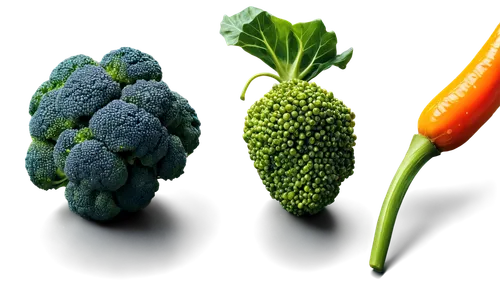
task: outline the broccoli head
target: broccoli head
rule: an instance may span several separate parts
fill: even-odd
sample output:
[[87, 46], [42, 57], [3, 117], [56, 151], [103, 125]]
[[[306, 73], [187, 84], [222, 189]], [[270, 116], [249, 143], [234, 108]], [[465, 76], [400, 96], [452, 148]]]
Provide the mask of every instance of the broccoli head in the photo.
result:
[[52, 72], [50, 76], [48, 81], [44, 82], [36, 91], [32, 97], [29, 108], [29, 114], [33, 115], [37, 110], [41, 100], [48, 92], [62, 87], [65, 83], [69, 76], [77, 69], [84, 66], [89, 65], [95, 65], [99, 64], [91, 58], [87, 56], [83, 55], [76, 55], [65, 60], [58, 65]]
[[354, 172], [354, 147], [356, 137], [353, 133], [354, 113], [331, 93], [320, 88], [315, 84], [295, 79], [280, 83], [251, 106], [245, 121], [243, 139], [247, 142], [250, 157], [271, 197], [279, 201], [286, 210], [295, 215], [315, 214], [334, 201], [339, 192], [340, 184]]
[[147, 112], [160, 119], [164, 119], [166, 112], [178, 112], [178, 108], [176, 108], [176, 99], [172, 92], [167, 85], [167, 84], [161, 81], [152, 81], [138, 80], [135, 84], [129, 85], [123, 88], [121, 97], [120, 99], [126, 102], [131, 103], [147, 111]]
[[121, 100], [134, 104], [159, 118], [163, 126], [167, 128], [170, 133], [180, 138], [187, 154], [191, 154], [199, 144], [200, 128], [201, 124], [194, 109], [189, 104], [187, 100], [176, 92], [170, 90], [168, 86], [162, 82], [138, 80], [135, 84], [125, 87], [122, 92]]
[[114, 198], [111, 192], [94, 190], [86, 185], [81, 185], [71, 182], [70, 181], [65, 190], [65, 194], [70, 210], [84, 218], [99, 221], [107, 221], [116, 217], [122, 210], [117, 206]]
[[126, 184], [116, 191], [115, 195], [117, 204], [122, 210], [129, 212], [135, 212], [147, 206], [150, 202], [159, 188], [159, 183], [157, 179], [157, 174], [154, 168], [146, 167], [140, 164], [133, 164], [135, 165], [130, 165], [128, 170], [129, 174], [128, 179]]
[[127, 179], [128, 174], [124, 160], [115, 153], [108, 151], [102, 142], [95, 140], [87, 140], [74, 146], [67, 157], [65, 165], [64, 171], [69, 180], [80, 185], [88, 186], [89, 188], [102, 191], [103, 190], [114, 191], [124, 185]]
[[131, 46], [121, 46], [115, 48], [110, 51], [105, 53], [103, 57], [99, 61], [99, 65], [104, 68], [113, 79], [121, 84], [128, 85], [133, 83], [140, 79], [149, 80], [159, 80], [162, 78], [163, 70], [163, 66], [160, 61], [155, 58], [152, 54], [140, 48]]
[[177, 93], [173, 92], [174, 95], [177, 100], [178, 112], [175, 117], [169, 116], [165, 116], [164, 120], [170, 123], [167, 126], [172, 134], [177, 135], [180, 139], [187, 153], [190, 155], [199, 144], [200, 128], [201, 124], [194, 109], [189, 105], [188, 101]]
[[64, 117], [77, 119], [83, 117], [87, 117], [91, 116], [97, 111], [106, 105], [108, 102], [121, 96], [121, 90], [119, 84], [113, 81], [111, 77], [107, 74], [103, 68], [99, 66], [86, 66], [77, 70], [68, 78], [57, 99], [56, 103], [56, 107]]
[[[157, 163], [166, 153], [166, 144], [161, 143], [166, 140], [161, 138], [165, 136], [159, 119], [136, 105], [119, 100], [114, 100], [94, 114], [89, 123], [89, 127], [96, 139], [102, 141], [112, 152], [127, 152], [129, 160], [137, 158], [141, 160], [143, 164], [151, 166]], [[146, 160], [141, 159], [146, 158]]]
[[67, 185], [67, 179], [62, 169], [58, 168], [57, 167], [53, 159], [54, 145], [50, 142], [39, 140], [34, 138], [29, 147], [25, 161], [25, 166], [32, 182], [38, 187], [45, 190], [61, 187]]
[[29, 125], [30, 135], [35, 138], [42, 140], [53, 140], [55, 141], [64, 130], [75, 127], [77, 123], [75, 118], [66, 117], [62, 114], [61, 110], [57, 108], [56, 101], [61, 92], [61, 89], [57, 89], [46, 94], [41, 100], [38, 108], [31, 118]]
[[65, 196], [72, 211], [87, 219], [99, 221], [109, 221], [124, 213], [131, 213], [143, 209], [150, 203], [159, 187], [158, 179], [173, 180], [183, 174], [187, 156], [199, 145], [200, 123], [194, 110], [183, 97], [172, 91], [162, 79], [161, 69], [157, 61], [149, 55], [131, 48], [121, 48], [108, 53], [99, 64], [88, 56], [78, 55], [64, 60], [51, 73], [49, 79], [40, 86], [32, 97], [29, 110], [31, 117], [29, 128], [32, 142], [28, 149], [25, 165], [31, 180], [37, 187], [46, 190], [66, 186]]
[[176, 135], [172, 135], [168, 137], [168, 151], [166, 155], [159, 162], [157, 166], [158, 168], [158, 176], [165, 180], [172, 180], [179, 177], [183, 172], [186, 162], [187, 155], [184, 147], [180, 139]]
[[53, 158], [57, 168], [64, 170], [66, 162], [67, 157], [73, 147], [77, 144], [82, 142], [93, 138], [91, 131], [87, 126], [78, 130], [76, 129], [68, 129], [63, 131], [60, 135], [55, 145], [53, 154]]

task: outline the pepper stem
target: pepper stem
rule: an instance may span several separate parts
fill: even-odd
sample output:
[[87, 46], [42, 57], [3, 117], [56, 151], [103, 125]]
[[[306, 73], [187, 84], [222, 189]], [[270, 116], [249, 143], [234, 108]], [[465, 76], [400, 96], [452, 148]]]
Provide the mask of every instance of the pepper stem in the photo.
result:
[[370, 265], [375, 271], [384, 272], [384, 266], [392, 234], [398, 212], [407, 190], [412, 181], [421, 168], [432, 158], [439, 155], [441, 153], [427, 137], [417, 134], [413, 138], [409, 148], [390, 185], [381, 210], [378, 220], [370, 258]]
[[282, 82], [282, 80], [279, 76], [269, 73], [260, 73], [251, 77], [247, 82], [240, 97], [240, 99], [244, 101], [245, 99], [245, 95], [249, 85], [255, 78], [262, 76], [267, 76], [275, 79], [279, 82]]

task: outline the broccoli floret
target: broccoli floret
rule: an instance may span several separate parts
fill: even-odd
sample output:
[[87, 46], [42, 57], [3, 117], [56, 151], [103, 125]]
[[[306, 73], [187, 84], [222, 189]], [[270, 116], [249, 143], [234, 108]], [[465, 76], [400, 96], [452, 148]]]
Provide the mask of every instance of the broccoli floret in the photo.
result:
[[188, 155], [192, 153], [199, 144], [199, 136], [201, 135], [200, 126], [201, 124], [194, 109], [191, 107], [186, 99], [175, 92], [172, 93], [176, 99], [176, 111], [175, 117], [171, 118], [172, 113], [166, 113], [166, 117], [163, 117], [165, 122], [170, 122], [166, 124], [167, 128], [171, 134], [177, 135], [181, 140], [184, 147]]
[[108, 73], [113, 79], [121, 84], [126, 85], [135, 83], [139, 79], [160, 81], [162, 77], [161, 67], [155, 59], [151, 56], [138, 50], [127, 47], [123, 47], [113, 51], [104, 56], [100, 64]]
[[[146, 157], [154, 164], [166, 154], [166, 144], [159, 144], [163, 135], [163, 130], [159, 119], [135, 105], [119, 100], [114, 100], [106, 106], [95, 113], [89, 122], [89, 126], [96, 139], [102, 142], [113, 152], [131, 152], [133, 157], [140, 159]], [[159, 150], [156, 148], [163, 148]]]
[[67, 129], [73, 128], [76, 124], [76, 119], [65, 117], [57, 107], [56, 104], [57, 98], [61, 92], [61, 88], [48, 93], [43, 97], [37, 110], [32, 117], [30, 121], [29, 128], [31, 136], [43, 140], [56, 140], [61, 132]]
[[69, 129], [62, 132], [59, 137], [55, 145], [53, 154], [55, 163], [57, 168], [64, 170], [67, 157], [74, 146], [85, 141], [93, 138], [92, 134], [89, 128], [87, 127], [79, 130], [73, 129]]
[[115, 82], [111, 78], [102, 67], [89, 65], [78, 69], [69, 76], [56, 101], [57, 107], [65, 117], [72, 118], [79, 118], [85, 116], [90, 116], [105, 105], [112, 100], [120, 97], [121, 91], [119, 84]]
[[115, 218], [121, 211], [120, 209], [116, 204], [111, 193], [107, 191], [100, 191], [94, 190], [86, 185], [80, 185], [70, 181], [65, 190], [65, 194], [70, 210], [86, 219], [101, 221], [106, 221]]
[[167, 154], [168, 148], [168, 142], [170, 135], [165, 127], [161, 127], [161, 135], [156, 146], [149, 152], [145, 155], [139, 158], [142, 165], [147, 166], [153, 166], [162, 158]]
[[120, 99], [126, 102], [134, 104], [141, 108], [142, 108], [154, 116], [161, 119], [164, 117], [167, 112], [178, 110], [174, 105], [177, 100], [167, 85], [167, 84], [161, 81], [152, 81], [138, 80], [135, 84], [129, 85], [123, 88], [122, 95]]
[[163, 158], [158, 162], [157, 167], [158, 176], [165, 180], [172, 180], [178, 177], [183, 174], [186, 163], [186, 159], [187, 155], [181, 141], [178, 136], [173, 135], [168, 136], [168, 151], [164, 158]]
[[339, 191], [340, 184], [354, 172], [354, 147], [356, 137], [353, 133], [354, 115], [343, 103], [335, 98], [332, 93], [319, 88], [316, 84], [294, 79], [274, 86], [271, 91], [251, 106], [245, 121], [243, 138], [247, 142], [250, 156], [264, 184], [272, 197], [280, 202], [287, 211], [296, 215], [314, 214], [333, 202]]
[[35, 92], [32, 97], [30, 102], [29, 109], [29, 113], [32, 117], [37, 110], [43, 97], [48, 93], [58, 87], [53, 84], [54, 83], [49, 80], [48, 80], [43, 83], [40, 86]]
[[130, 166], [128, 170], [129, 176], [126, 184], [116, 191], [115, 197], [117, 205], [123, 210], [130, 212], [135, 212], [146, 207], [155, 195], [155, 193], [159, 188], [159, 184], [157, 180], [157, 176], [155, 171], [153, 168], [145, 167], [139, 164], [135, 164]]
[[37, 89], [30, 102], [29, 113], [32, 116], [37, 110], [41, 100], [48, 92], [63, 87], [68, 77], [77, 69], [84, 66], [89, 65], [98, 65], [95, 61], [89, 57], [84, 55], [77, 55], [69, 58], [60, 63], [52, 72], [48, 81], [45, 82]]
[[49, 142], [39, 140], [34, 138], [28, 149], [27, 155], [25, 159], [25, 166], [32, 182], [38, 187], [45, 190], [52, 189], [56, 189], [67, 184], [67, 179], [62, 170], [57, 168], [53, 159], [53, 155], [54, 145]]
[[64, 171], [70, 182], [78, 184], [93, 190], [104, 191], [115, 191], [125, 184], [128, 176], [127, 169], [123, 159], [116, 154], [109, 151], [102, 142], [92, 139], [75, 145], [67, 157]]

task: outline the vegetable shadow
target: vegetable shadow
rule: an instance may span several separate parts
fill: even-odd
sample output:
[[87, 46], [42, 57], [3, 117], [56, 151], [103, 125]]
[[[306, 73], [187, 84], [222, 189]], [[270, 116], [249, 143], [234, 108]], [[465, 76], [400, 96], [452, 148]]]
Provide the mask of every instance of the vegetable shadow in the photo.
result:
[[193, 237], [193, 231], [189, 213], [175, 207], [165, 207], [165, 200], [162, 196], [172, 198], [172, 193], [158, 193], [145, 210], [134, 213], [128, 213], [123, 211], [111, 221], [97, 221], [73, 214], [64, 203], [53, 212], [50, 224], [49, 238], [65, 256], [74, 261], [103, 269], [118, 270], [159, 268], [163, 265], [183, 257], [190, 248]]
[[349, 253], [354, 254], [366, 245], [367, 240], [371, 235], [370, 227], [372, 223], [371, 216], [351, 205], [343, 197], [339, 197], [336, 203], [321, 212], [314, 215], [295, 216], [282, 208], [276, 200], [269, 200], [266, 205], [266, 212], [264, 222], [264, 230], [267, 242], [272, 252], [286, 259], [290, 259], [304, 263], [319, 263], [326, 260], [330, 261]]

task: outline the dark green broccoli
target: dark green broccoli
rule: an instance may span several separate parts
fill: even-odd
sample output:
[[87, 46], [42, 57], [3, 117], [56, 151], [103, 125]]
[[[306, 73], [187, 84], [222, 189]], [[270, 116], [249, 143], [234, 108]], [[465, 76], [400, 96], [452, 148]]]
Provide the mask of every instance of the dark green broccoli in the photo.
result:
[[47, 93], [41, 100], [38, 108], [31, 118], [29, 125], [30, 135], [41, 140], [57, 140], [61, 132], [67, 129], [74, 128], [77, 124], [76, 118], [65, 117], [57, 107], [56, 103], [57, 99], [61, 92], [61, 88]]
[[199, 144], [199, 137], [201, 133], [200, 128], [201, 124], [194, 109], [189, 105], [188, 101], [177, 93], [173, 91], [173, 94], [177, 100], [177, 108], [178, 112], [175, 117], [171, 118], [171, 114], [164, 117], [165, 121], [171, 122], [166, 125], [171, 133], [178, 136], [182, 142], [182, 144], [188, 154], [191, 154], [194, 150]]
[[58, 65], [52, 72], [50, 76], [48, 81], [45, 82], [40, 86], [32, 97], [29, 108], [29, 114], [33, 115], [36, 111], [42, 98], [50, 91], [60, 88], [64, 85], [69, 76], [77, 69], [84, 66], [89, 65], [95, 65], [99, 64], [91, 58], [87, 56], [83, 55], [76, 55], [65, 60]]
[[59, 137], [55, 145], [53, 153], [53, 158], [57, 168], [64, 170], [66, 162], [67, 157], [74, 146], [85, 141], [93, 138], [91, 131], [88, 127], [85, 127], [79, 130], [75, 129], [68, 129], [62, 132]]
[[56, 102], [57, 108], [65, 118], [73, 118], [78, 119], [82, 117], [87, 117], [91, 116], [97, 111], [103, 107], [112, 100], [121, 97], [121, 92], [120, 85], [111, 78], [101, 66], [85, 66], [73, 72], [67, 80], [58, 97]]
[[151, 81], [139, 80], [134, 84], [129, 85], [123, 88], [121, 97], [120, 99], [128, 103], [134, 104], [156, 117], [162, 119], [168, 111], [177, 111], [175, 105], [176, 99], [167, 85], [167, 84], [161, 81]]
[[73, 147], [67, 157], [65, 165], [64, 172], [70, 181], [79, 185], [83, 185], [91, 189], [102, 191], [114, 191], [124, 185], [127, 180], [128, 173], [126, 165], [123, 159], [119, 155], [108, 150], [102, 142], [92, 139], [78, 144]]
[[112, 193], [108, 191], [100, 191], [94, 190], [85, 185], [79, 185], [70, 181], [65, 190], [65, 194], [70, 210], [84, 218], [99, 221], [107, 221], [116, 217], [122, 211], [116, 204], [115, 200]]
[[159, 177], [165, 180], [172, 180], [178, 177], [183, 174], [183, 171], [186, 164], [186, 159], [187, 155], [185, 149], [182, 144], [181, 140], [176, 135], [172, 135], [168, 137], [168, 151], [164, 158], [159, 161], [157, 165], [158, 169], [157, 170]]
[[132, 84], [141, 79], [148, 80], [153, 80], [160, 81], [162, 77], [161, 67], [155, 59], [149, 55], [135, 49], [127, 47], [123, 47], [113, 51], [104, 56], [100, 64], [111, 76], [116, 81], [124, 85]]
[[136, 105], [119, 100], [115, 100], [96, 112], [89, 122], [89, 127], [95, 138], [101, 141], [113, 152], [125, 152], [129, 153], [129, 159], [139, 158], [144, 165], [152, 166], [158, 162], [167, 152], [164, 136], [169, 136], [164, 134], [163, 128], [159, 119]]
[[166, 83], [161, 81], [161, 68], [151, 56], [130, 48], [122, 48], [111, 52], [99, 64], [87, 56], [79, 55], [65, 60], [52, 71], [49, 79], [38, 88], [30, 103], [30, 133], [33, 138], [26, 157], [26, 168], [32, 182], [41, 189], [55, 189], [66, 185], [66, 196], [70, 209], [84, 218], [101, 221], [112, 220], [122, 213], [135, 212], [147, 206], [159, 188], [158, 179], [171, 180], [182, 175], [186, 162], [186, 158], [199, 144], [200, 124], [195, 112], [185, 99], [170, 91]]
[[140, 164], [129, 165], [128, 174], [128, 179], [126, 184], [116, 191], [115, 196], [117, 205], [123, 210], [129, 212], [135, 212], [146, 207], [155, 195], [155, 193], [159, 188], [159, 183], [157, 179], [157, 175], [154, 168], [145, 167]]
[[121, 100], [134, 104], [159, 118], [162, 124], [167, 128], [170, 133], [175, 135], [180, 138], [187, 153], [190, 154], [199, 145], [200, 127], [200, 122], [194, 109], [189, 105], [188, 101], [177, 93], [170, 90], [168, 86], [162, 82], [138, 80], [135, 84], [123, 88]]
[[32, 182], [38, 187], [45, 190], [61, 187], [67, 185], [67, 179], [62, 169], [58, 168], [54, 162], [53, 157], [54, 146], [52, 143], [34, 138], [29, 147], [25, 161], [25, 166]]

